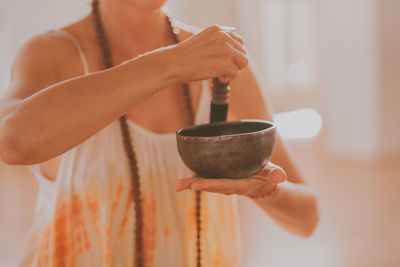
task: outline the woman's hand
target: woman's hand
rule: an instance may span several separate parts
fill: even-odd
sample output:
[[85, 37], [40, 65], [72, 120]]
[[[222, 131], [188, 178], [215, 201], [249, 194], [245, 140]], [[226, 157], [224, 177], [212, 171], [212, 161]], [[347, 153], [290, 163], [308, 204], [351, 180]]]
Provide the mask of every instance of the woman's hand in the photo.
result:
[[179, 78], [180, 82], [188, 82], [207, 79], [215, 77], [220, 77], [221, 82], [227, 82], [238, 77], [241, 69], [245, 68], [248, 64], [247, 53], [244, 47], [242, 38], [233, 32], [228, 28], [216, 26], [210, 26], [199, 33], [183, 41], [176, 45], [171, 47], [172, 56], [171, 60], [176, 68], [176, 72]]
[[206, 192], [219, 193], [228, 195], [235, 194], [242, 195], [254, 198], [263, 197], [271, 194], [275, 189], [277, 185], [285, 181], [287, 177], [285, 171], [281, 168], [271, 163], [269, 163], [266, 167], [251, 177], [238, 179], [225, 179], [221, 178], [217, 179], [210, 179], [194, 177], [192, 178], [185, 178], [178, 181], [176, 185], [175, 190], [179, 192], [186, 189], [206, 191]]

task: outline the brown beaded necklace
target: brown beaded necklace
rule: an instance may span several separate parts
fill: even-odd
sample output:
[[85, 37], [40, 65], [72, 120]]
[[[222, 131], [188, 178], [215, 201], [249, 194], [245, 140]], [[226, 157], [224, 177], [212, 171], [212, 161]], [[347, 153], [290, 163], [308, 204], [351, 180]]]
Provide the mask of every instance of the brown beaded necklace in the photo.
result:
[[[121, 129], [124, 148], [129, 162], [133, 190], [135, 214], [135, 244], [134, 265], [137, 267], [144, 267], [143, 246], [143, 217], [142, 204], [139, 175], [136, 157], [132, 143], [129, 128], [127, 122], [127, 116], [123, 115], [119, 120]], [[98, 7], [98, 0], [92, 0], [92, 11], [98, 42], [102, 52], [104, 63], [106, 69], [113, 67], [111, 52], [104, 28], [102, 24]], [[196, 266], [201, 267], [201, 191], [195, 191], [196, 211]], [[194, 115], [191, 100], [189, 86], [187, 83], [183, 83], [182, 89], [185, 100], [185, 108], [187, 115], [189, 125], [194, 125]], [[177, 34], [174, 31], [170, 20], [167, 16], [168, 23], [174, 39], [175, 44], [179, 42]]]

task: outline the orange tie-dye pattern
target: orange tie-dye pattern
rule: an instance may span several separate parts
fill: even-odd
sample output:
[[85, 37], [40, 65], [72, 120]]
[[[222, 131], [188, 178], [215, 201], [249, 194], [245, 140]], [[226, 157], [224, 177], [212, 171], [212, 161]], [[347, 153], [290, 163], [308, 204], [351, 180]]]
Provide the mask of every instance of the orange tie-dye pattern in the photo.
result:
[[123, 180], [121, 177], [119, 180], [119, 184], [117, 189], [116, 196], [114, 203], [113, 203], [111, 211], [114, 212], [116, 212], [117, 209], [120, 203], [120, 202], [124, 188], [123, 184]]
[[154, 199], [149, 200], [144, 195], [142, 199], [143, 205], [143, 254], [144, 258], [145, 266], [153, 266], [154, 260], [154, 255], [157, 244], [156, 239], [157, 230], [156, 217], [156, 203]]
[[102, 234], [100, 228], [100, 217], [99, 202], [98, 195], [96, 191], [93, 192], [87, 192], [85, 197], [86, 199], [86, 205], [89, 211], [90, 216], [93, 223], [94, 229], [95, 234], [98, 239], [98, 245], [103, 248], [103, 239]]
[[71, 206], [64, 202], [56, 210], [55, 215], [54, 228], [54, 232], [53, 247], [54, 247], [52, 255], [52, 261], [59, 266], [66, 266], [69, 262], [69, 257], [71, 253], [69, 243], [70, 242], [69, 237], [69, 224], [68, 211], [72, 211]]
[[39, 253], [37, 264], [39, 266], [48, 266], [50, 258], [50, 234], [51, 232], [50, 225], [47, 225], [44, 229], [43, 234], [43, 238], [41, 243], [39, 247]]
[[[21, 267], [32, 266], [92, 266], [107, 267], [132, 265], [134, 258], [133, 250], [135, 217], [129, 166], [121, 138], [119, 121], [115, 121], [96, 135], [62, 156], [57, 182], [39, 189], [42, 193], [38, 202], [36, 220], [32, 230], [32, 240], [27, 242], [28, 248], [22, 257]], [[174, 135], [168, 136], [149, 135], [136, 129], [131, 131], [133, 143], [137, 157], [143, 196], [144, 254], [146, 267], [167, 266], [195, 267], [195, 243], [196, 233], [195, 198], [191, 191], [175, 193], [174, 188], [176, 180], [190, 175], [190, 171], [186, 169], [177, 152]], [[203, 266], [235, 266], [230, 255], [236, 255], [235, 234], [232, 230], [234, 224], [230, 215], [232, 206], [228, 201], [223, 201], [207, 194], [203, 194], [202, 211], [202, 226]], [[223, 245], [221, 253], [216, 253], [214, 244], [217, 237]], [[208, 88], [204, 88], [204, 107], [209, 107]], [[204, 110], [199, 113], [205, 116], [200, 122], [207, 122], [209, 114]], [[221, 236], [213, 234], [222, 232]], [[35, 174], [39, 180], [43, 178]]]
[[217, 241], [215, 245], [216, 248], [215, 255], [212, 260], [213, 264], [214, 267], [223, 267], [224, 265], [222, 260], [223, 258], [223, 254], [221, 248], [221, 244], [219, 240], [217, 238]]
[[82, 242], [85, 242], [84, 247], [86, 250], [90, 250], [90, 244], [85, 226], [83, 215], [83, 202], [78, 194], [73, 194], [70, 202], [63, 201], [58, 204], [55, 210], [55, 218], [53, 222], [49, 222], [43, 229], [42, 241], [39, 250], [40, 253], [37, 260], [37, 266], [65, 266], [74, 267], [75, 265], [77, 254], [81, 254], [83, 246]]
[[104, 260], [107, 265], [109, 265], [110, 261], [110, 255], [111, 251], [110, 253], [111, 248], [110, 243], [110, 231], [108, 228], [105, 232], [105, 249]]
[[169, 226], [167, 225], [165, 225], [164, 228], [164, 248], [167, 248], [168, 246], [168, 240], [170, 235], [170, 231], [171, 231]]
[[130, 187], [127, 199], [125, 204], [125, 208], [123, 216], [121, 220], [118, 235], [119, 238], [123, 237], [124, 233], [128, 220], [129, 213], [130, 209], [133, 204], [133, 191]]

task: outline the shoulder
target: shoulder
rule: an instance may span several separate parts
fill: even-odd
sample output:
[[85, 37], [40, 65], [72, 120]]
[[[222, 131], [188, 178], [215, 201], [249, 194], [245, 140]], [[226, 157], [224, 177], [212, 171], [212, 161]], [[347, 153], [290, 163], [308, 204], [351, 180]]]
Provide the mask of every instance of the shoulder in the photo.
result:
[[43, 60], [40, 61], [55, 61], [70, 58], [71, 54], [75, 53], [75, 48], [73, 42], [60, 31], [62, 30], [51, 30], [34, 36], [30, 39], [22, 46], [17, 55], [17, 59], [22, 57], [23, 58], [30, 58], [39, 57]]
[[23, 98], [31, 95], [41, 89], [53, 84], [82, 74], [82, 66], [75, 45], [72, 40], [58, 30], [51, 30], [31, 37], [19, 50], [14, 59], [11, 71], [11, 81], [10, 86], [13, 95], [18, 98]]
[[69, 68], [71, 64], [78, 63], [79, 65], [79, 57], [76, 50], [76, 45], [70, 35], [74, 36], [74, 39], [78, 39], [76, 35], [80, 35], [80, 31], [84, 30], [87, 26], [89, 18], [86, 17], [76, 22], [61, 29], [51, 30], [34, 36], [27, 41], [20, 49], [16, 56], [14, 63], [14, 67], [28, 68], [33, 67], [39, 72], [42, 68], [51, 68], [55, 72], [62, 74], [62, 72], [70, 72]]
[[45, 61], [54, 61], [63, 57], [66, 57], [65, 52], [71, 52], [71, 47], [68, 43], [65, 38], [62, 38], [60, 34], [55, 31], [49, 31], [44, 33], [34, 36], [25, 43], [20, 49], [16, 57], [16, 61], [21, 60], [27, 60], [31, 59], [40, 58], [41, 60], [37, 63]]
[[52, 70], [47, 74], [61, 75], [69, 64], [64, 64], [72, 58], [76, 52], [72, 41], [67, 39], [67, 38], [56, 31], [49, 31], [35, 36], [28, 40], [20, 49], [15, 58], [12, 70], [13, 73], [22, 71], [34, 74], [38, 74], [42, 71]]

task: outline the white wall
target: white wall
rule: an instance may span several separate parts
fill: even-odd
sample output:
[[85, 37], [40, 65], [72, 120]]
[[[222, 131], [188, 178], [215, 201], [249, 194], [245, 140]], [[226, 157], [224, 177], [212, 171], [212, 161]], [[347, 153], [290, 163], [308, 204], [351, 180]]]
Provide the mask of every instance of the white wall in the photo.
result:
[[349, 159], [365, 160], [372, 159], [378, 156], [380, 151], [379, 142], [380, 135], [379, 124], [379, 84], [377, 24], [378, 18], [376, 0], [327, 0], [318, 2], [317, 9], [318, 40], [321, 64], [323, 73], [323, 86], [326, 124], [327, 149], [337, 156]]
[[379, 16], [379, 46], [380, 60], [379, 64], [380, 68], [380, 85], [381, 89], [380, 96], [380, 106], [381, 118], [379, 126], [382, 132], [380, 141], [382, 153], [385, 157], [400, 157], [400, 151], [400, 73], [400, 22], [399, 17], [400, 5], [400, 1], [396, 0], [381, 0], [378, 8]]
[[12, 61], [16, 53], [20, 47], [27, 39], [36, 34], [44, 31], [57, 28], [74, 21], [89, 12], [89, 1], [87, 0], [22, 0], [0, 0], [0, 56], [1, 60], [0, 65], [0, 96], [9, 84], [9, 72]]

